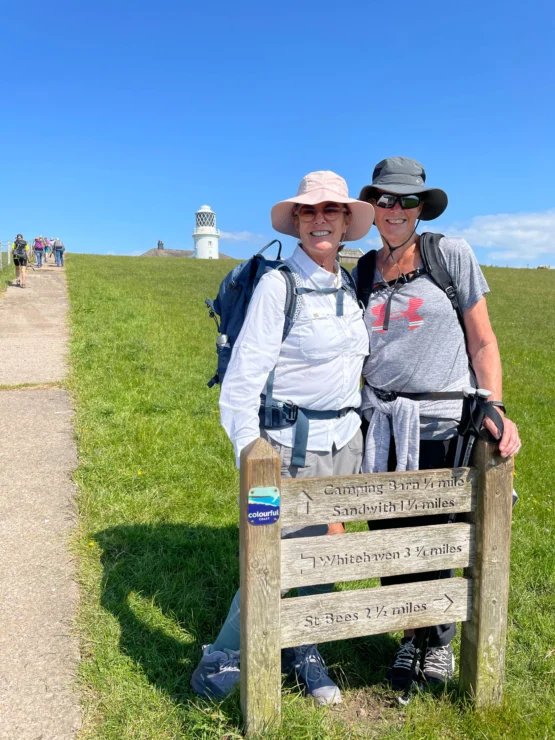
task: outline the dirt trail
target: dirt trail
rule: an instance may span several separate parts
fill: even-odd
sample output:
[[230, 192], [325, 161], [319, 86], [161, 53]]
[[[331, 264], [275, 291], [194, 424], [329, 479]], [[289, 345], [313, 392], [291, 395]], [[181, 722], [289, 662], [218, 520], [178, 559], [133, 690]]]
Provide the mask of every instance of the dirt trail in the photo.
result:
[[72, 425], [72, 410], [69, 396], [63, 388], [50, 387], [17, 389], [5, 386], [53, 384], [63, 381], [67, 372], [67, 329], [66, 325], [67, 295], [64, 271], [49, 266], [28, 274], [27, 289], [11, 286], [0, 300], [0, 737], [12, 740], [62, 740], [74, 738], [81, 724], [81, 710], [72, 684], [79, 656], [79, 647], [74, 625], [78, 596], [68, 539], [75, 522], [75, 488], [70, 477], [77, 460]]

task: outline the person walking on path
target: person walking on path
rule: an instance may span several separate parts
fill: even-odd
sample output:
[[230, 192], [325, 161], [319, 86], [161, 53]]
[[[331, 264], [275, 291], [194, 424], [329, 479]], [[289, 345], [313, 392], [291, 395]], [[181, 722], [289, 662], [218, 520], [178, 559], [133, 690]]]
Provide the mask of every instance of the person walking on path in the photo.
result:
[[[391, 157], [375, 165], [372, 184], [363, 187], [359, 198], [375, 207], [375, 224], [383, 241], [381, 249], [363, 256], [353, 272], [358, 295], [366, 307], [365, 318], [371, 349], [363, 369], [362, 411], [368, 424], [362, 472], [448, 468], [462, 465], [464, 388], [480, 387], [492, 391], [488, 407], [503, 429], [502, 438], [493, 420], [486, 417], [484, 425], [499, 442], [499, 450], [503, 458], [517, 454], [521, 445], [516, 425], [503, 415], [501, 362], [496, 339], [489, 321], [485, 295], [490, 290], [471, 248], [464, 239], [415, 233], [420, 220], [429, 221], [439, 217], [448, 205], [445, 191], [425, 186], [426, 172], [420, 163], [404, 157]], [[427, 683], [442, 683], [453, 676], [454, 660], [451, 644], [457, 625], [444, 624], [422, 630], [407, 630], [387, 675], [394, 689], [407, 689], [414, 677]], [[369, 522], [371, 530], [447, 523], [449, 514]], [[452, 576], [451, 570], [382, 578], [382, 585], [412, 582]], [[415, 654], [421, 658], [421, 676]]]
[[39, 236], [35, 238], [33, 245], [33, 249], [35, 254], [37, 268], [41, 268], [42, 266], [45, 245], [42, 237]]
[[[234, 446], [238, 462], [242, 448], [263, 436], [281, 456], [281, 477], [292, 478], [355, 474], [360, 472], [362, 453], [361, 419], [356, 410], [360, 404], [360, 375], [368, 347], [368, 338], [350, 275], [339, 267], [337, 256], [343, 242], [362, 238], [372, 226], [374, 211], [371, 205], [348, 197], [347, 182], [331, 171], [318, 171], [303, 177], [296, 196], [276, 204], [270, 212], [274, 229], [299, 240], [293, 255], [284, 262], [294, 278], [298, 300], [291, 329], [283, 340], [288, 285], [281, 269], [271, 270], [262, 277], [253, 294], [222, 385], [220, 408], [222, 424]], [[240, 597], [237, 591], [226, 620], [214, 644], [205, 646], [202, 658], [190, 681], [196, 693], [221, 698], [230, 692], [239, 680], [240, 649]], [[293, 672], [304, 689], [320, 706], [342, 702], [340, 690], [332, 680], [315, 644], [285, 649], [281, 663], [285, 672]], [[282, 527], [282, 537], [293, 538], [333, 534], [332, 525]], [[300, 596], [331, 591], [334, 584], [299, 589]]]
[[56, 238], [53, 243], [53, 247], [55, 258], [55, 262], [57, 267], [64, 267], [64, 256], [65, 248], [63, 243], [60, 239]]
[[53, 240], [49, 239], [50, 238], [45, 238], [44, 243], [44, 253], [45, 265], [48, 260], [48, 258], [52, 253], [52, 248]]
[[21, 234], [17, 234], [16, 238], [12, 246], [12, 255], [16, 271], [16, 281], [17, 285], [23, 288], [26, 288], [26, 268], [28, 263], [30, 250], [28, 245]]

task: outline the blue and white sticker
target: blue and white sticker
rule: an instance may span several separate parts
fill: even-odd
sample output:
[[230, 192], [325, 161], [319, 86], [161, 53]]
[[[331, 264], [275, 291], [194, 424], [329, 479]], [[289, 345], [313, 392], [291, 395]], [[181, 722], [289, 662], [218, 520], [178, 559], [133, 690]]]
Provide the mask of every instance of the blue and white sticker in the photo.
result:
[[273, 524], [279, 520], [280, 514], [280, 490], [276, 487], [257, 487], [249, 490], [248, 497], [248, 513], [247, 515], [249, 523], [256, 526]]

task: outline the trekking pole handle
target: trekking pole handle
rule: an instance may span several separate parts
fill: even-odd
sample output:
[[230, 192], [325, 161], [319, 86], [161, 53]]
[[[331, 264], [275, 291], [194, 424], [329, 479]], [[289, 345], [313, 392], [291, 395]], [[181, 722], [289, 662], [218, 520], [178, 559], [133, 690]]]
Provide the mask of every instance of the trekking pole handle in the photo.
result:
[[462, 390], [466, 397], [474, 400], [474, 409], [477, 413], [475, 417], [471, 412], [471, 422], [473, 429], [473, 434], [489, 441], [495, 442], [499, 441], [483, 425], [485, 418], [489, 418], [495, 425], [500, 435], [499, 439], [503, 436], [504, 430], [503, 419], [495, 408], [496, 402], [489, 402], [489, 398], [493, 393], [486, 389], [466, 387]]
[[469, 398], [476, 398], [482, 401], [487, 401], [492, 394], [492, 392], [486, 389], [479, 388], [475, 388], [470, 386], [467, 386], [462, 389], [464, 395]]

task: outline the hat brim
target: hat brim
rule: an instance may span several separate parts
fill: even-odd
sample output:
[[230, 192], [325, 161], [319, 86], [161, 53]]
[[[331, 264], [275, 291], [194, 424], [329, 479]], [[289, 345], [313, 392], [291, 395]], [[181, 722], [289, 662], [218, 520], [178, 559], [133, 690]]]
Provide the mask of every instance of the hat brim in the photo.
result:
[[448, 197], [444, 190], [436, 188], [430, 188], [399, 184], [381, 188], [371, 185], [367, 185], [362, 188], [359, 196], [360, 200], [367, 202], [371, 199], [375, 199], [376, 194], [384, 192], [392, 193], [398, 195], [405, 195], [426, 193], [425, 203], [420, 216], [420, 220], [429, 221], [439, 217], [446, 210], [448, 203]]
[[293, 208], [295, 204], [315, 205], [326, 202], [331, 202], [348, 204], [351, 212], [351, 220], [344, 237], [344, 241], [356, 241], [364, 237], [370, 229], [374, 220], [374, 208], [370, 203], [357, 199], [341, 196], [335, 192], [326, 189], [319, 189], [279, 202], [271, 208], [271, 219], [273, 228], [278, 232], [298, 238], [299, 234], [293, 218]]

